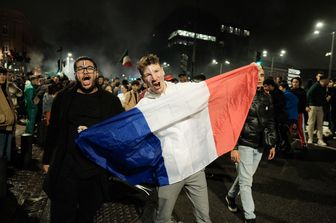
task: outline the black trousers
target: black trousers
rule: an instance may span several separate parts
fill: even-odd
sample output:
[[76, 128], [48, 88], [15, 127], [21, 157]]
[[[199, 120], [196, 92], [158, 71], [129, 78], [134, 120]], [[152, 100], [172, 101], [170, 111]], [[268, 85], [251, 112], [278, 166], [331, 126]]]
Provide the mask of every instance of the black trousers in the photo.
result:
[[51, 210], [50, 208], [51, 223], [92, 223], [97, 210], [100, 208], [103, 202], [103, 195], [101, 181], [99, 176], [95, 176], [87, 179], [79, 179], [73, 176], [67, 176], [61, 175], [55, 188], [55, 191], [57, 194], [54, 199], [51, 200]]

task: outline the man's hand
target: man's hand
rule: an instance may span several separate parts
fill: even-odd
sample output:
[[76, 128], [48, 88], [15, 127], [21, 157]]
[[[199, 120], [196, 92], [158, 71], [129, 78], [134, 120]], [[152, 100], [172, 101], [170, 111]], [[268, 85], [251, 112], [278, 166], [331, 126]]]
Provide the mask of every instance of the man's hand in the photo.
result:
[[275, 156], [276, 151], [275, 153], [275, 147], [274, 147], [270, 149], [269, 153], [268, 160], [272, 160]]
[[45, 165], [45, 163], [42, 167], [44, 173], [48, 173], [49, 167], [49, 165]]
[[327, 102], [329, 102], [331, 100], [331, 96], [330, 95], [326, 97]]
[[311, 108], [310, 107], [306, 107], [306, 111], [309, 112], [310, 112]]
[[238, 151], [239, 150], [232, 150], [230, 154], [231, 160], [234, 162], [239, 163], [240, 161], [240, 155]]
[[78, 133], [82, 132], [82, 131], [87, 129], [89, 127], [85, 126], [78, 126], [78, 130], [77, 128]]

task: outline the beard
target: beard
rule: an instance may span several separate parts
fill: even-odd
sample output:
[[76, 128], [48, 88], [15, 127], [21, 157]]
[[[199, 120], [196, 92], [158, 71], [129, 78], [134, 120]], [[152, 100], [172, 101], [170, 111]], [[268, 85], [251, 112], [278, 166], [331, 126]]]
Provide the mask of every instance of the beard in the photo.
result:
[[78, 79], [76, 76], [76, 78], [77, 84], [79, 88], [83, 93], [87, 94], [91, 93], [95, 90], [96, 86], [96, 81], [93, 81], [91, 87], [89, 88], [84, 88], [81, 83]]

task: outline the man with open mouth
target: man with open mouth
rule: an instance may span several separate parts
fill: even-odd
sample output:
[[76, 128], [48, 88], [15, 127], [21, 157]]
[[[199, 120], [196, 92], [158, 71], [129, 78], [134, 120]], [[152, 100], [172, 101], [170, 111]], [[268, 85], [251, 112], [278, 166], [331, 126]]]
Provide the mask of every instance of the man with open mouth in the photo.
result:
[[88, 57], [80, 57], [75, 61], [74, 66], [76, 84], [65, 89], [58, 93], [53, 102], [51, 113], [50, 124], [48, 129], [46, 145], [43, 161], [43, 168], [47, 175], [44, 185], [44, 189], [51, 200], [51, 222], [55, 223], [74, 222], [93, 222], [93, 217], [103, 202], [103, 198], [108, 197], [105, 188], [108, 176], [104, 169], [100, 167], [85, 157], [75, 143], [75, 140], [78, 136], [79, 132], [84, 130], [95, 124], [124, 111], [118, 98], [113, 94], [102, 89], [96, 85], [96, 80], [98, 76], [96, 62], [92, 59]]

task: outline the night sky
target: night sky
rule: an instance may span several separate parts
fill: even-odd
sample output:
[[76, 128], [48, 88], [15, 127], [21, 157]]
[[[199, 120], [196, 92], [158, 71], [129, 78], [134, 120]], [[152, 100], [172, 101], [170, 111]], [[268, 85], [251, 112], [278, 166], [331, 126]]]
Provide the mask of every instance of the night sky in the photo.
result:
[[[336, 1], [290, 1], [286, 0], [264, 1], [213, 1], [209, 0], [165, 1], [154, 0], [146, 1], [117, 0], [73, 1], [66, 0], [50, 1], [35, 0], [31, 1], [8, 0], [4, 3], [0, 3], [2, 8], [16, 9], [24, 13], [30, 22], [35, 34], [48, 46], [52, 49], [63, 46], [64, 50], [73, 52], [77, 56], [83, 54], [97, 56], [107, 72], [112, 72], [120, 56], [125, 49], [129, 49], [131, 56], [137, 58], [148, 52], [146, 48], [153, 33], [154, 28], [175, 10], [182, 7], [198, 7], [216, 16], [225, 24], [233, 24], [251, 30], [251, 47], [257, 50], [267, 49], [276, 53], [283, 48], [287, 50], [288, 54], [286, 58], [289, 63], [298, 68], [328, 68], [329, 58], [323, 55], [330, 50], [331, 35], [327, 34], [336, 29]], [[312, 35], [316, 21], [322, 21], [327, 24], [324, 28], [325, 34], [317, 38]], [[47, 60], [52, 58], [43, 58]]]

